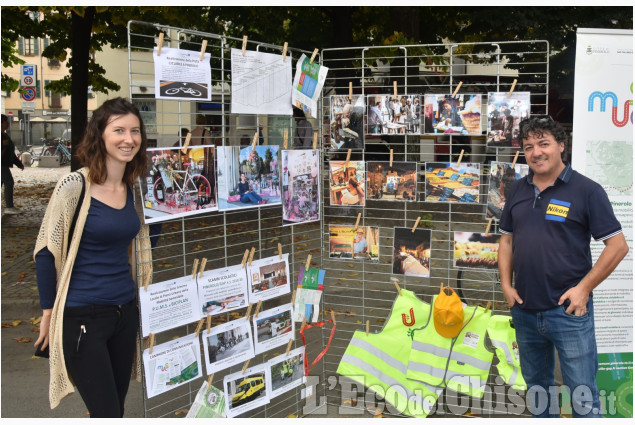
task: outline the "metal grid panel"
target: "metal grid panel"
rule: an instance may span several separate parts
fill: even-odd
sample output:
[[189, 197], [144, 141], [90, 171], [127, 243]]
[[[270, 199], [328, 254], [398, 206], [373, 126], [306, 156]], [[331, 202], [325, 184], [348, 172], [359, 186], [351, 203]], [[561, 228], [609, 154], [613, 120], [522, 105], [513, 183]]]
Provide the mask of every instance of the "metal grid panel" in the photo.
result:
[[[267, 116], [245, 115], [230, 115], [229, 81], [231, 72], [230, 47], [240, 48], [242, 40], [146, 22], [131, 21], [128, 25], [128, 45], [130, 97], [134, 103], [155, 104], [155, 110], [147, 112], [151, 119], [154, 133], [148, 135], [161, 147], [170, 147], [178, 140], [181, 128], [193, 128], [196, 114], [203, 114], [214, 120], [206, 124], [217, 126], [215, 137], [225, 146], [237, 146], [249, 136], [248, 144], [260, 124], [268, 144], [282, 144], [280, 121], [271, 124]], [[243, 210], [209, 213], [170, 220], [162, 223], [158, 236], [149, 238], [157, 243], [151, 250], [152, 282], [159, 282], [190, 274], [195, 259], [207, 258], [206, 270], [240, 264], [245, 250], [256, 248], [254, 259], [276, 256], [278, 243], [282, 244], [283, 253], [289, 253], [291, 289], [296, 288], [299, 268], [312, 253], [312, 266], [321, 266], [321, 232], [319, 223], [283, 227], [280, 205]], [[216, 88], [211, 102], [166, 101], [153, 99], [154, 73], [152, 53], [159, 32], [165, 32], [164, 45], [191, 50], [200, 51], [204, 39], [208, 41], [206, 52], [211, 53], [212, 80]], [[150, 399], [144, 398], [145, 417], [174, 417], [177, 412], [190, 407], [205, 377]], [[247, 412], [244, 417], [286, 417], [292, 414], [301, 416], [304, 404], [298, 388], [271, 400], [266, 406]], [[195, 324], [156, 335], [156, 344], [193, 333]], [[249, 40], [248, 49], [281, 54], [282, 47]], [[250, 361], [250, 365], [261, 364], [284, 352], [285, 346], [258, 355]], [[224, 376], [242, 370], [242, 363], [215, 374], [212, 384], [221, 389]], [[245, 315], [246, 309], [213, 317], [213, 326]], [[311, 360], [321, 351], [322, 335], [313, 338], [306, 351]], [[291, 294], [263, 302], [261, 311], [290, 301]], [[302, 52], [290, 47], [287, 60], [296, 61]], [[310, 371], [323, 381], [323, 367], [319, 365]], [[216, 105], [212, 113], [199, 107], [203, 102]], [[292, 348], [301, 346], [298, 331]], [[287, 130], [291, 136], [293, 120], [289, 117]], [[325, 390], [318, 387], [314, 393], [318, 398]], [[137, 248], [137, 258], [140, 263], [142, 252]]]
[[[330, 206], [328, 160], [344, 160], [347, 153], [324, 151], [324, 165], [323, 266], [327, 271], [324, 295], [324, 305], [335, 310], [338, 318], [338, 331], [325, 360], [326, 376], [336, 376], [337, 367], [354, 331], [364, 329], [367, 320], [372, 333], [381, 331], [397, 294], [390, 277], [398, 277], [400, 286], [415, 292], [420, 299], [430, 302], [433, 295], [437, 294], [442, 282], [460, 290], [460, 294], [465, 303], [484, 305], [492, 301], [494, 314], [509, 314], [496, 272], [453, 268], [453, 231], [485, 232], [487, 225], [485, 217], [489, 164], [493, 160], [511, 162], [515, 151], [511, 148], [486, 148], [485, 136], [450, 135], [394, 135], [367, 137], [364, 152], [352, 151], [350, 161], [389, 160], [389, 151], [393, 149], [393, 161], [418, 161], [418, 202], [367, 200], [365, 207]], [[488, 91], [509, 91], [516, 78], [515, 91], [531, 91], [531, 114], [544, 114], [547, 110], [549, 47], [545, 40], [497, 43], [448, 44], [330, 49], [323, 50], [321, 63], [330, 69], [323, 93], [323, 134], [329, 134], [329, 95], [349, 95], [349, 82], [353, 83], [353, 95], [393, 94], [393, 81], [397, 82], [397, 94], [452, 94], [460, 82], [462, 93], [483, 93], [485, 102]], [[476, 162], [481, 164], [479, 205], [421, 202], [425, 176], [424, 163], [428, 161], [456, 162], [461, 150], [466, 150], [461, 162]], [[419, 227], [432, 229], [430, 278], [392, 275], [393, 227], [412, 227], [420, 216]], [[380, 244], [379, 263], [373, 264], [358, 261], [332, 260], [328, 257], [329, 224], [354, 224], [358, 213], [362, 214], [360, 225], [378, 226]], [[478, 400], [447, 391], [439, 399], [435, 416], [452, 415], [509, 416], [514, 407], [504, 395], [505, 386], [492, 368], [484, 400]], [[351, 402], [351, 395], [342, 393], [342, 386], [332, 386], [328, 394], [328, 405], [344, 406], [349, 414], [373, 414], [374, 403], [363, 402], [365, 394], [354, 394], [358, 401]], [[497, 225], [494, 221], [489, 233], [498, 233]]]

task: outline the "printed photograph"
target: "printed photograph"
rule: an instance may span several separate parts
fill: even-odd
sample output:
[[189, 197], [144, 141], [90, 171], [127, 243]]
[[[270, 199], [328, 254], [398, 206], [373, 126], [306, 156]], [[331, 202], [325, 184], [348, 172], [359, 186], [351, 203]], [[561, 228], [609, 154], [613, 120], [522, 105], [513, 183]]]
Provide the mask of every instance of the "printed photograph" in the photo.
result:
[[482, 135], [481, 114], [481, 94], [459, 94], [455, 98], [451, 95], [427, 94], [424, 97], [424, 134], [447, 133], [457, 133], [465, 135]]
[[330, 189], [330, 204], [333, 206], [365, 206], [365, 163], [362, 161], [349, 161], [348, 164], [344, 161], [330, 161], [329, 164], [330, 177], [329, 175]]
[[389, 160], [380, 162], [367, 162], [367, 200], [374, 200], [416, 201], [417, 175], [417, 162], [393, 162], [391, 167]]
[[525, 164], [515, 164], [513, 169], [511, 163], [492, 161], [490, 169], [487, 203], [487, 211], [486, 215], [488, 219], [493, 218], [499, 221], [506, 201], [510, 193], [511, 188], [514, 182], [522, 178], [528, 174], [530, 168]]
[[419, 95], [405, 95], [399, 96], [385, 95], [381, 96], [375, 95], [369, 95], [367, 98], [367, 135], [406, 134], [421, 134], [421, 100]]
[[260, 344], [268, 340], [272, 339], [290, 332], [293, 330], [293, 326], [291, 314], [291, 309], [289, 309], [270, 316], [264, 316], [263, 314], [259, 314], [255, 320], [257, 333], [256, 338], [256, 343]]
[[237, 146], [217, 148], [219, 210], [225, 210], [257, 207], [263, 205], [281, 204], [280, 179], [278, 167], [279, 147], [275, 145], [270, 146], [260, 145], [254, 149], [250, 146], [241, 148]]
[[258, 400], [267, 398], [266, 388], [265, 375], [260, 373], [256, 373], [244, 376], [227, 383], [226, 392], [228, 394], [229, 406], [230, 409], [234, 409], [238, 407]]
[[329, 258], [334, 259], [360, 259], [375, 262], [379, 261], [379, 227], [361, 226], [356, 229], [355, 226], [329, 225]]
[[513, 147], [520, 148], [520, 143], [518, 139], [519, 131], [519, 123], [529, 117], [530, 113], [530, 92], [513, 92], [511, 96], [508, 96], [508, 92], [488, 92], [487, 118], [487, 146], [492, 147]]
[[216, 326], [211, 329], [209, 334], [204, 329], [201, 333], [203, 339], [207, 374], [213, 373], [217, 371], [225, 369], [231, 366], [245, 361], [254, 357], [254, 348], [251, 336], [251, 330], [249, 322], [245, 317]]
[[251, 291], [253, 294], [262, 292], [281, 286], [288, 285], [288, 280], [287, 271], [288, 265], [285, 260], [281, 260], [277, 262], [260, 266], [255, 272], [258, 276], [252, 276], [251, 287]]
[[344, 95], [335, 95], [330, 97], [330, 132], [331, 150], [340, 150], [347, 151], [348, 149], [359, 150], [363, 150], [364, 146], [364, 136], [363, 132], [364, 124], [364, 97], [357, 95], [350, 98]]
[[413, 233], [411, 228], [394, 227], [393, 274], [399, 274], [409, 276], [430, 277], [431, 236], [431, 229], [416, 228]]
[[495, 234], [473, 233], [467, 232], [454, 232], [454, 259], [453, 263], [454, 267], [493, 269], [498, 269], [498, 251], [501, 234]]
[[145, 223], [151, 223], [218, 210], [216, 195], [215, 146], [197, 146], [189, 149], [184, 153], [178, 148], [154, 148], [148, 149], [150, 164], [148, 173], [140, 182], [143, 195], [143, 208]]
[[459, 163], [461, 164], [443, 162], [445, 163], [430, 162], [425, 164], [425, 201], [430, 202], [449, 202], [472, 203], [479, 203], [480, 164], [476, 163]]
[[319, 150], [282, 150], [282, 157], [283, 225], [290, 225], [311, 222], [319, 220], [320, 184], [319, 167], [320, 161]]
[[303, 346], [290, 351], [288, 355], [281, 355], [271, 359], [268, 363], [270, 371], [271, 381], [271, 397], [273, 398], [302, 384], [304, 373], [303, 369], [305, 350]]

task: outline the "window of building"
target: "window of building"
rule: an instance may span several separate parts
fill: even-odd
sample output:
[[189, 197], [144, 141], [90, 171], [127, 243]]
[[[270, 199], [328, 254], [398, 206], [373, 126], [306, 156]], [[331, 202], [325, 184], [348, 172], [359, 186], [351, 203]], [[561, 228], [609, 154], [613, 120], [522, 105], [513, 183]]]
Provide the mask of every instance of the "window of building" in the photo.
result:
[[18, 54], [25, 56], [39, 56], [39, 39], [35, 38], [28, 38], [20, 37], [18, 43]]
[[156, 106], [156, 101], [153, 99], [138, 98], [133, 100], [133, 103], [139, 110], [144, 123], [146, 129], [146, 133], [157, 133]]

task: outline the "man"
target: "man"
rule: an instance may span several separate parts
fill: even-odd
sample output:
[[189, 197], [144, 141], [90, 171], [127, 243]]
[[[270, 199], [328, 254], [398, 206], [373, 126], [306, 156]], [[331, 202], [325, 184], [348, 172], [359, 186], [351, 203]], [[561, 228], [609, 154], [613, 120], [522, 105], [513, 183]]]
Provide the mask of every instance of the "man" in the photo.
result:
[[368, 249], [368, 245], [364, 236], [364, 232], [362, 229], [358, 229], [355, 236], [354, 241], [354, 257], [361, 256], [366, 256], [366, 254]]
[[370, 108], [368, 118], [368, 127], [371, 134], [382, 134], [383, 121], [381, 109], [381, 101], [378, 101]]
[[312, 148], [313, 136], [313, 131], [312, 126], [301, 109], [294, 107], [292, 111], [294, 119], [296, 123], [296, 127], [295, 136], [293, 142], [293, 148], [305, 148], [309, 149]]
[[[517, 336], [522, 374], [529, 388], [530, 410], [535, 417], [557, 416], [554, 370], [555, 364], [554, 347], [558, 352], [564, 384], [570, 389], [573, 416], [602, 417], [596, 378], [598, 362], [594, 330], [592, 292], [615, 268], [627, 253], [629, 249], [605, 192], [600, 185], [578, 173], [562, 160], [566, 137], [563, 128], [549, 116], [539, 116], [521, 122], [519, 139], [530, 169], [530, 174], [515, 183], [505, 205], [500, 222], [501, 238], [499, 252], [499, 267], [502, 289], [510, 308]], [[592, 265], [589, 243], [591, 237], [604, 242], [605, 246], [595, 265]], [[512, 288], [512, 268], [515, 276], [515, 286]], [[548, 409], [543, 409], [545, 398], [548, 404]]]
[[1, 183], [4, 187], [5, 201], [5, 207], [4, 214], [17, 214], [21, 213], [18, 209], [14, 208], [13, 198], [14, 182], [10, 168], [12, 168], [14, 164], [23, 171], [24, 167], [22, 163], [15, 154], [15, 147], [7, 132], [9, 125], [9, 119], [7, 115], [1, 114], [1, 126], [2, 134], [1, 139], [2, 143], [1, 154]]

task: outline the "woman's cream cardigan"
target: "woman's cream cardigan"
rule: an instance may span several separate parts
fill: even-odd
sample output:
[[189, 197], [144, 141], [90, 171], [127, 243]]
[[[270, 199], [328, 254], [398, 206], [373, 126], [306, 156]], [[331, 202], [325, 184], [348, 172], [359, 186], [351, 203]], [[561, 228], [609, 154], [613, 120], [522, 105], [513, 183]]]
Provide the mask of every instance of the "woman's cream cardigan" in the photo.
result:
[[[57, 278], [57, 293], [52, 313], [49, 331], [50, 356], [49, 361], [50, 372], [49, 399], [51, 408], [55, 408], [64, 397], [74, 392], [73, 386], [65, 366], [62, 341], [63, 319], [64, 309], [72, 270], [90, 205], [91, 197], [91, 185], [88, 175], [88, 168], [77, 170], [85, 176], [85, 193], [70, 245], [67, 250], [70, 227], [73, 216], [77, 207], [82, 186], [82, 179], [76, 172], [65, 175], [57, 184], [50, 199], [35, 245], [34, 256], [42, 249], [46, 247], [54, 255]], [[137, 344], [135, 364], [133, 368], [133, 377], [140, 381], [140, 344]], [[137, 246], [141, 243], [149, 245], [148, 226], [142, 226], [141, 230], [137, 236]], [[149, 249], [142, 249], [147, 255], [151, 255]], [[152, 263], [147, 261], [141, 261], [145, 266]], [[132, 275], [136, 279], [136, 272]], [[144, 271], [144, 276], [149, 271]]]

